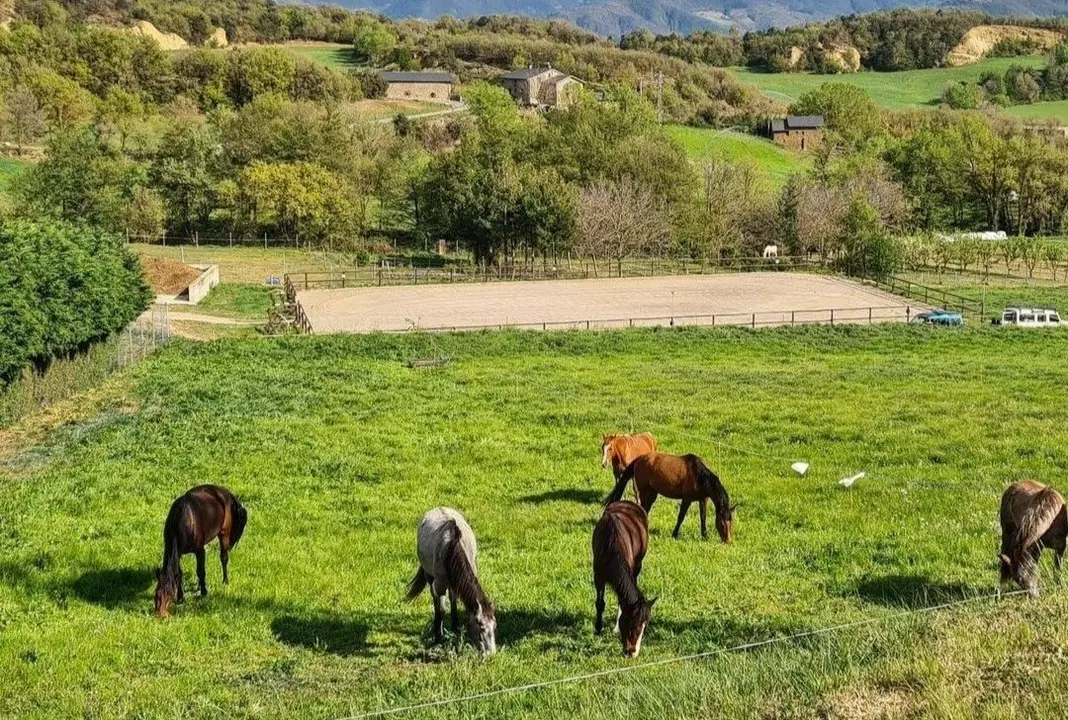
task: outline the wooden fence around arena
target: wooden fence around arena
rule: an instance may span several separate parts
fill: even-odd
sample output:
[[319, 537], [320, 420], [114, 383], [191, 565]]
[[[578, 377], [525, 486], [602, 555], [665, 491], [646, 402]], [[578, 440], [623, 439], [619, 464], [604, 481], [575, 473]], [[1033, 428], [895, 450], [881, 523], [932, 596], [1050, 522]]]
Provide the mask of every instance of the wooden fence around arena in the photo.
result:
[[511, 281], [606, 279], [625, 277], [648, 277], [736, 272], [820, 271], [828, 268], [821, 260], [804, 257], [780, 257], [776, 258], [726, 258], [718, 260], [659, 259], [625, 260], [621, 265], [613, 264], [611, 268], [587, 262], [575, 262], [554, 267], [538, 266], [483, 266], [461, 265], [442, 267], [396, 266], [371, 266], [343, 271], [290, 272], [285, 280], [297, 290], [324, 289], [355, 287]]
[[942, 309], [958, 312], [964, 317], [977, 317], [982, 318], [985, 314], [985, 302], [965, 297], [955, 293], [921, 284], [891, 275], [886, 275], [867, 280], [873, 285], [892, 294], [912, 299], [930, 306], [937, 306]]
[[428, 327], [413, 327], [382, 332], [402, 333], [411, 332], [450, 332], [492, 330], [584, 330], [666, 326], [671, 327], [699, 326], [706, 327], [746, 327], [754, 329], [760, 327], [823, 324], [873, 324], [883, 322], [910, 322], [914, 313], [909, 305], [889, 305], [864, 307], [774, 311], [738, 312], [706, 314], [651, 316], [640, 317], [468, 325], [451, 325]]

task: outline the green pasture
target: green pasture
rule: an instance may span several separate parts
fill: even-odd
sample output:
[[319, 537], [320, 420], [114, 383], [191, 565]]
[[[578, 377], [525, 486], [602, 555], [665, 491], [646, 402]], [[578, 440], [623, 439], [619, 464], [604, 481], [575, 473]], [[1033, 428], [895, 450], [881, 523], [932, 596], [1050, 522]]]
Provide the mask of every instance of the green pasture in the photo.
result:
[[[777, 644], [394, 717], [550, 718], [879, 717], [886, 709], [922, 717], [1060, 717], [1068, 684], [1067, 595], [1054, 588], [1046, 560], [1043, 599], [980, 600], [944, 611], [901, 615], [933, 605], [989, 595], [995, 587], [998, 495], [1011, 480], [1031, 477], [1065, 485], [1068, 465], [1067, 334], [898, 326], [741, 331], [700, 329], [593, 332], [304, 337], [275, 340], [179, 341], [112, 381], [86, 420], [68, 422], [41, 442], [2, 455], [4, 489], [0, 500], [0, 718], [334, 718], [685, 656], [867, 619], [883, 620]], [[653, 508], [651, 546], [640, 585], [659, 600], [639, 660], [623, 659], [616, 637], [594, 637], [589, 541], [611, 478], [599, 465], [602, 432], [650, 429], [668, 451], [701, 453], [739, 503], [732, 546], [700, 539], [694, 511], [677, 541], [669, 537], [678, 504], [663, 499]], [[425, 510], [443, 504], [462, 509], [478, 534], [480, 578], [497, 605], [499, 655], [483, 662], [471, 649], [428, 647], [430, 600], [400, 601], [415, 568], [415, 527]], [[153, 569], [160, 560], [162, 522], [174, 497], [203, 481], [230, 486], [249, 506], [250, 526], [231, 558], [231, 585], [223, 587], [216, 555], [209, 551], [207, 599], [192, 596], [165, 622], [151, 617]], [[445, 368], [411, 370], [407, 359], [451, 357]], [[861, 471], [868, 475], [847, 491], [836, 480]], [[790, 472], [790, 460], [813, 464], [804, 478]], [[195, 583], [191, 557], [186, 559], [186, 583]]]
[[301, 57], [340, 71], [347, 71], [360, 65], [356, 57], [352, 46], [344, 44], [320, 43], [309, 44], [291, 43], [281, 46], [286, 52], [296, 57]]
[[685, 149], [691, 160], [698, 165], [713, 160], [723, 160], [748, 162], [757, 167], [770, 186], [780, 188], [792, 174], [805, 171], [809, 164], [808, 159], [800, 154], [786, 149], [764, 138], [745, 133], [674, 125], [666, 127], [666, 132]]
[[865, 71], [852, 74], [831, 75], [804, 73], [766, 73], [753, 68], [731, 68], [727, 71], [741, 82], [757, 86], [764, 94], [775, 99], [790, 102], [828, 82], [839, 82], [853, 84], [865, 90], [876, 104], [886, 108], [899, 110], [920, 107], [936, 107], [946, 85], [958, 82], [975, 82], [984, 71], [1003, 72], [1013, 65], [1040, 66], [1046, 62], [1042, 55], [1010, 58], [991, 58], [969, 65], [953, 68], [941, 68], [894, 72]]

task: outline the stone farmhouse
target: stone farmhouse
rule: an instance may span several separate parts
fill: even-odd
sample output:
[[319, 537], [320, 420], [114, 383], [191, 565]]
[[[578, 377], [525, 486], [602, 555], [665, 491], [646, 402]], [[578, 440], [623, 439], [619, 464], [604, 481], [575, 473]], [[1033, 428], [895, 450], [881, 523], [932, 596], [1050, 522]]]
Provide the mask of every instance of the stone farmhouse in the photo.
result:
[[770, 133], [772, 141], [795, 150], [803, 151], [816, 149], [822, 144], [825, 124], [823, 116], [787, 116], [786, 118], [772, 119], [770, 126]]
[[509, 72], [500, 77], [504, 86], [520, 106], [532, 108], [548, 108], [565, 107], [573, 101], [579, 89], [584, 84], [580, 80], [551, 67], [543, 68], [527, 68]]
[[453, 87], [458, 82], [452, 74], [443, 72], [412, 72], [386, 71], [379, 73], [379, 77], [386, 85], [385, 95], [386, 99], [407, 100], [414, 100], [447, 103], [450, 99]]

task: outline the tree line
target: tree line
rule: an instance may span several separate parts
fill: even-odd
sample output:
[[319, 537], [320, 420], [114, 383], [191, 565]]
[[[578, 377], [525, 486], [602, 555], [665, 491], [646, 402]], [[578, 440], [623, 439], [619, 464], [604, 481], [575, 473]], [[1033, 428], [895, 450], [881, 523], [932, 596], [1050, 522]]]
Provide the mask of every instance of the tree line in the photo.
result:
[[[861, 68], [882, 71], [893, 71], [932, 68], [942, 65], [946, 56], [973, 27], [994, 23], [1064, 30], [1065, 22], [1057, 19], [1034, 20], [994, 18], [984, 12], [950, 9], [901, 9], [843, 16], [825, 22], [727, 35], [704, 31], [685, 35], [654, 35], [646, 30], [637, 30], [621, 37], [620, 47], [658, 52], [690, 62], [700, 62], [715, 66], [749, 65], [771, 72], [803, 71], [836, 73], [846, 69], [830, 50], [847, 46], [858, 49]], [[1031, 43], [1003, 42], [994, 50], [994, 55], [1024, 55], [1036, 50]]]

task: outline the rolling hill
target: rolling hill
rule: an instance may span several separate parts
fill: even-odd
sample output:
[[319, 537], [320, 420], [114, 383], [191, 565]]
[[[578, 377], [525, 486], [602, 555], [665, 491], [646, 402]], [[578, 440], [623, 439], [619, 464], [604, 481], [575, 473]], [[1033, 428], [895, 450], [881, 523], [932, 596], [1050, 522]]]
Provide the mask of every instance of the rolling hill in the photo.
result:
[[460, 18], [496, 14], [527, 15], [543, 18], [560, 18], [602, 35], [616, 37], [636, 29], [645, 28], [659, 33], [738, 29], [742, 31], [794, 25], [824, 20], [837, 16], [903, 7], [947, 7], [985, 12], [995, 16], [1046, 17], [1068, 15], [1068, 2], [1060, 0], [915, 0], [908, 2], [897, 0], [529, 0], [372, 0], [341, 0], [341, 4], [353, 8], [369, 8], [395, 18], [418, 18], [431, 19], [446, 15]]

